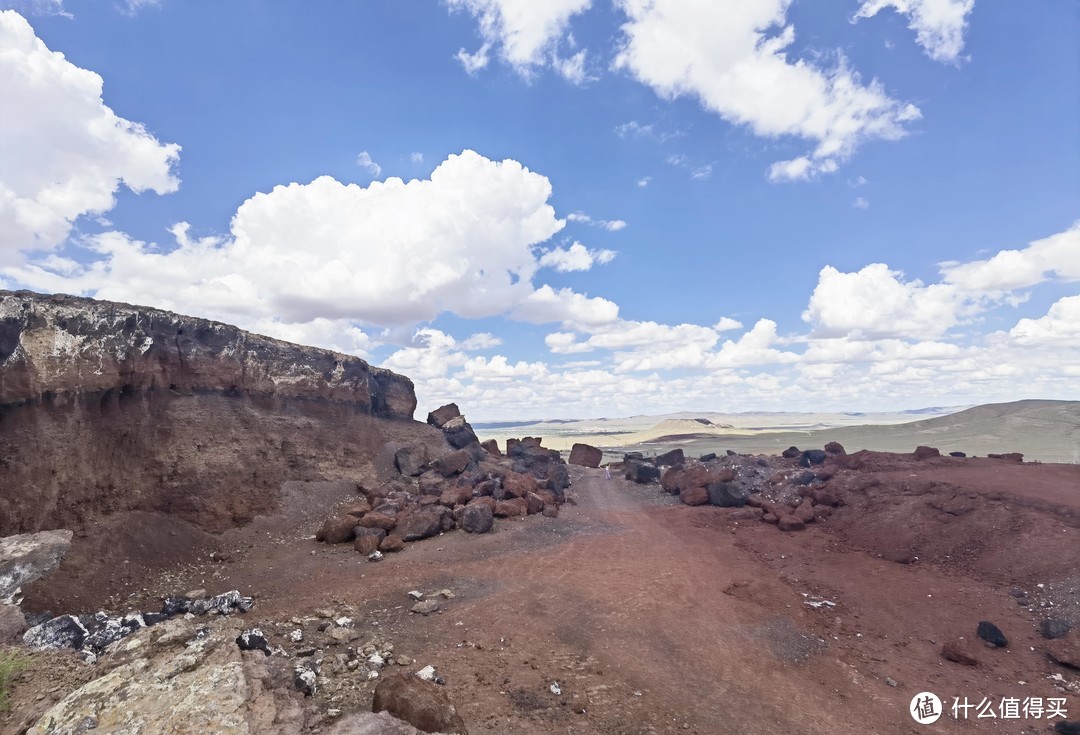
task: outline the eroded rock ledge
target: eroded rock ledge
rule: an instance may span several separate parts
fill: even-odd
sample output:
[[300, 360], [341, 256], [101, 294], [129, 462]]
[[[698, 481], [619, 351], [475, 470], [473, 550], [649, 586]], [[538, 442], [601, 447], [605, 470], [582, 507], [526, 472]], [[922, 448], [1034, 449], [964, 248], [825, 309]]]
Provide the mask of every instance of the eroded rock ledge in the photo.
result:
[[292, 480], [363, 480], [370, 470], [372, 460], [388, 440], [443, 442], [438, 431], [411, 420], [417, 403], [410, 379], [372, 366], [359, 358], [257, 336], [229, 325], [148, 308], [69, 296], [0, 291], [0, 487], [0, 535], [63, 527], [81, 533], [88, 523], [134, 511], [165, 513], [213, 531], [243, 524], [276, 507], [282, 483]]
[[410, 379], [383, 369], [373, 368], [359, 358], [255, 335], [226, 324], [176, 314], [157, 309], [63, 295], [43, 295], [25, 291], [0, 291], [0, 407], [57, 395], [155, 390], [211, 391], [345, 402], [361, 407], [377, 417], [411, 419], [417, 404]]

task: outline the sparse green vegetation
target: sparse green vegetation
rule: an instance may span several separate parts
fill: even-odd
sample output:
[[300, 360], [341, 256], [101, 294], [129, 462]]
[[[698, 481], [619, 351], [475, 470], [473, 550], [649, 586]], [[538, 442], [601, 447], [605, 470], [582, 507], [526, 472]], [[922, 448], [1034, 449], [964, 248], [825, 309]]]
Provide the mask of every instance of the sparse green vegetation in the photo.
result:
[[9, 699], [11, 682], [15, 675], [25, 667], [26, 663], [25, 657], [18, 651], [14, 649], [0, 650], [0, 713], [8, 711], [9, 705]]

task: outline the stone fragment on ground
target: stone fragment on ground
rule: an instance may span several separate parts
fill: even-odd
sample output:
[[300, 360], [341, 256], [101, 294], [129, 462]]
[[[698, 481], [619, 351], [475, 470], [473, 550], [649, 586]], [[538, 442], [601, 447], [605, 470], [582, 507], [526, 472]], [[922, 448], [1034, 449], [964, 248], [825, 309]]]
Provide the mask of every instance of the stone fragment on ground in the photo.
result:
[[941, 652], [942, 657], [949, 661], [966, 666], [974, 667], [979, 665], [979, 660], [972, 655], [966, 642], [958, 640], [946, 642], [943, 646]]
[[988, 621], [979, 621], [977, 628], [977, 636], [992, 647], [1008, 647], [1008, 641], [1002, 631], [994, 624]]
[[467, 735], [465, 724], [445, 690], [412, 674], [402, 673], [392, 673], [381, 679], [375, 690], [372, 709], [376, 713], [384, 711], [428, 733], [458, 733]]

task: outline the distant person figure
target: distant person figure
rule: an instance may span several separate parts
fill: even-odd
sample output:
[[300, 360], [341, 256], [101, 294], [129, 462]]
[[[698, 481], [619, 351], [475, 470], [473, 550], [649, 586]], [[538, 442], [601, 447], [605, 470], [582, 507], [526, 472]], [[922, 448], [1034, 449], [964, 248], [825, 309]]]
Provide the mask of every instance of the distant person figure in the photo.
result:
[[607, 480], [611, 480], [611, 476], [610, 469], [609, 467], [605, 466], [605, 479]]

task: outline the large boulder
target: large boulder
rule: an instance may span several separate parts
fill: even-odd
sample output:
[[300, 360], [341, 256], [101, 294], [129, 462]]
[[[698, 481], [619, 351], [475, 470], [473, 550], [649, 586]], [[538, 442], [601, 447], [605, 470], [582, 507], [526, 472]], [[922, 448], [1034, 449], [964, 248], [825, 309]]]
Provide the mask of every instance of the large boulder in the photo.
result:
[[680, 491], [679, 498], [685, 505], [697, 506], [706, 504], [709, 500], [708, 492], [704, 486], [693, 486]]
[[684, 453], [681, 448], [677, 448], [656, 457], [655, 462], [656, 466], [678, 466], [683, 464], [685, 460]]
[[496, 457], [502, 457], [503, 455], [498, 445], [498, 441], [494, 439], [492, 439], [481, 442], [481, 446], [489, 455]]
[[387, 534], [385, 530], [377, 528], [356, 527], [356, 539], [354, 545], [356, 551], [366, 556], [379, 549], [380, 544]]
[[575, 443], [572, 447], [568, 462], [570, 464], [592, 468], [598, 468], [602, 460], [602, 453], [600, 449], [584, 443]]
[[463, 449], [459, 450], [443, 456], [436, 460], [433, 464], [434, 469], [444, 477], [450, 477], [454, 475], [459, 474], [467, 468], [472, 459], [469, 453]]
[[626, 479], [636, 483], [643, 484], [660, 481], [660, 470], [656, 466], [640, 461], [632, 460], [624, 463], [624, 475]]
[[327, 519], [316, 535], [316, 541], [332, 544], [345, 543], [353, 540], [355, 536], [354, 528], [362, 521], [353, 515], [344, 515], [338, 517]]
[[470, 503], [464, 510], [461, 521], [462, 527], [466, 532], [473, 533], [486, 533], [492, 530], [494, 517], [493, 512], [495, 501], [491, 501], [491, 505], [480, 503]]
[[740, 507], [745, 505], [750, 495], [749, 490], [740, 482], [716, 482], [707, 485], [708, 502], [712, 505], [723, 507]]
[[444, 689], [433, 683], [422, 680], [414, 674], [404, 673], [392, 673], [381, 678], [375, 690], [372, 707], [374, 713], [385, 711], [425, 732], [435, 733], [468, 734], [464, 722]]
[[72, 648], [76, 649], [81, 648], [89, 636], [89, 632], [79, 619], [72, 615], [62, 615], [46, 621], [26, 630], [23, 636], [23, 643], [28, 647], [39, 650]]
[[439, 509], [431, 508], [416, 510], [402, 516], [398, 521], [395, 527], [395, 533], [407, 542], [431, 537], [438, 534], [442, 529], [442, 518], [447, 509], [439, 507]]
[[16, 535], [0, 538], [0, 604], [9, 603], [21, 586], [39, 578], [55, 569], [70, 547], [73, 534], [71, 530], [52, 530], [33, 533]]
[[517, 497], [525, 497], [528, 493], [535, 492], [538, 488], [537, 480], [533, 475], [520, 473], [511, 471], [506, 474], [502, 480], [503, 487], [510, 496]]
[[449, 420], [441, 428], [446, 439], [449, 444], [456, 449], [461, 449], [473, 444], [479, 445], [479, 441], [473, 429], [463, 416], [459, 416]]
[[440, 429], [448, 422], [452, 419], [461, 416], [459, 408], [455, 403], [450, 403], [432, 411], [428, 414], [427, 419], [428, 424]]
[[392, 530], [395, 526], [397, 521], [396, 516], [378, 512], [373, 512], [366, 515], [358, 521], [358, 525], [367, 528], [377, 528], [386, 531]]
[[422, 474], [429, 460], [428, 451], [426, 446], [422, 444], [417, 444], [404, 447], [398, 450], [395, 455], [395, 464], [398, 470], [402, 475], [410, 477], [417, 476]]

